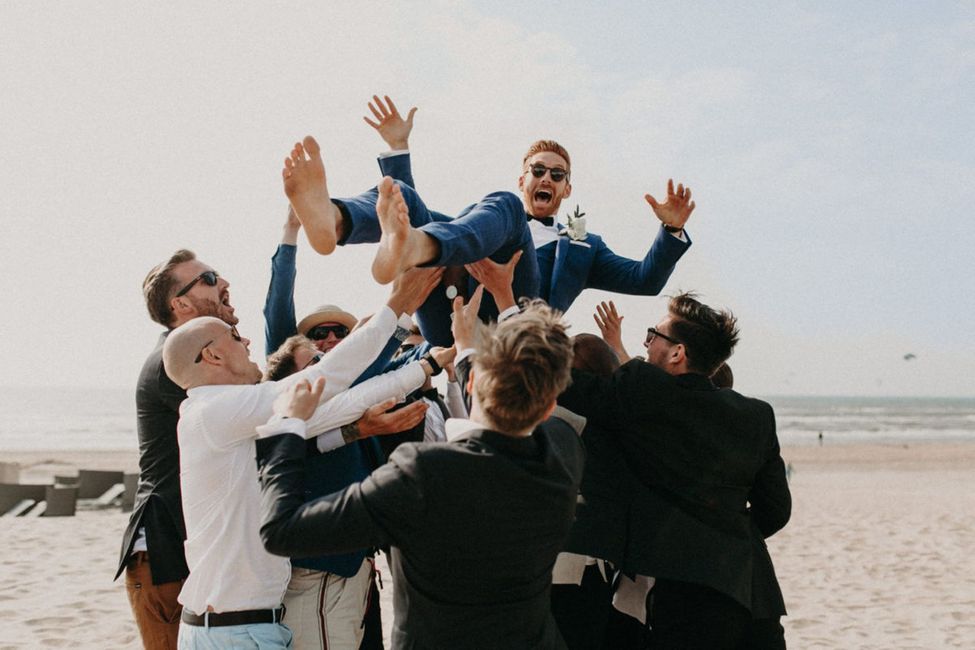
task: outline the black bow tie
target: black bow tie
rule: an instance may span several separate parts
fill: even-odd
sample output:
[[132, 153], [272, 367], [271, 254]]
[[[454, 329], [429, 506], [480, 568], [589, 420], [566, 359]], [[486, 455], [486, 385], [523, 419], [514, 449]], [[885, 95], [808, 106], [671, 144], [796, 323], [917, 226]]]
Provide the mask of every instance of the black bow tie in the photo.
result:
[[535, 217], [531, 215], [528, 215], [528, 219], [531, 220], [533, 219], [545, 225], [550, 227], [554, 225], [554, 217]]

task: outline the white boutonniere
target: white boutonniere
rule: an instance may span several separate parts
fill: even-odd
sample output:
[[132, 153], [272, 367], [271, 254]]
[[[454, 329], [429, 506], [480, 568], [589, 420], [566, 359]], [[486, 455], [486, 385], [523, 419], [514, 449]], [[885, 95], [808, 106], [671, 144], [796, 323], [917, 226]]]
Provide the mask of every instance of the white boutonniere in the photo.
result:
[[575, 241], [583, 241], [587, 237], [585, 213], [580, 212], [579, 206], [577, 205], [573, 214], [567, 214], [567, 228], [561, 233], [568, 236]]

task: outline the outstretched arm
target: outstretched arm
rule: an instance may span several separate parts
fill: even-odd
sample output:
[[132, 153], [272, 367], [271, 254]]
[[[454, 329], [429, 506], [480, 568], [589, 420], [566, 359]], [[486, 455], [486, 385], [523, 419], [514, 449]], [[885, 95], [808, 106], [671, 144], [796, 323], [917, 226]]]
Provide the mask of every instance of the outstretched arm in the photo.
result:
[[271, 277], [264, 308], [265, 328], [265, 350], [267, 355], [271, 354], [289, 337], [297, 332], [294, 302], [294, 289], [296, 274], [296, 248], [297, 238], [301, 225], [292, 208], [289, 206], [281, 241], [271, 263]]
[[261, 470], [263, 520], [260, 533], [265, 546], [270, 553], [294, 557], [304, 557], [349, 551], [373, 545], [386, 545], [393, 541], [391, 531], [409, 525], [409, 521], [417, 516], [422, 505], [421, 494], [396, 462], [397, 456], [361, 483], [329, 496], [304, 504], [305, 465], [304, 460], [305, 445], [301, 436], [304, 425], [300, 420], [311, 415], [320, 396], [313, 393], [317, 389], [304, 382], [294, 387], [289, 395], [291, 402], [282, 414], [292, 418], [282, 422], [294, 431], [261, 441], [264, 463]]
[[413, 118], [417, 110], [416, 106], [411, 108], [405, 121], [401, 116], [397, 108], [389, 96], [384, 96], [385, 103], [375, 94], [368, 106], [376, 121], [371, 120], [367, 115], [363, 117], [364, 121], [377, 131], [380, 136], [392, 151], [403, 150], [409, 150], [409, 138], [413, 125]]
[[621, 335], [621, 322], [624, 317], [618, 314], [615, 304], [610, 301], [600, 303], [596, 308], [596, 312], [593, 316], [604, 340], [615, 352], [621, 364], [625, 363], [632, 358], [624, 348]]

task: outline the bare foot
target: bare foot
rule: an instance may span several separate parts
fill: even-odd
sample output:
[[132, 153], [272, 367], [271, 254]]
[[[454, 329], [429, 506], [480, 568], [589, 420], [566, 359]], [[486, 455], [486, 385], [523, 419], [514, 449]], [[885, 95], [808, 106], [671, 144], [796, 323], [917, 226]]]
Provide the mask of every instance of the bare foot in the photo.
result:
[[285, 192], [298, 218], [305, 230], [307, 238], [314, 249], [321, 254], [327, 255], [334, 251], [337, 242], [336, 231], [336, 222], [339, 217], [339, 211], [336, 205], [331, 202], [326, 182], [325, 171], [318, 144], [312, 136], [305, 136], [303, 143], [296, 143], [289, 158], [286, 158], [282, 172]]
[[407, 263], [410, 228], [408, 209], [400, 188], [387, 175], [379, 182], [376, 209], [382, 232], [377, 253], [372, 265], [372, 273], [376, 281], [384, 285], [394, 280], [399, 273], [413, 265]]

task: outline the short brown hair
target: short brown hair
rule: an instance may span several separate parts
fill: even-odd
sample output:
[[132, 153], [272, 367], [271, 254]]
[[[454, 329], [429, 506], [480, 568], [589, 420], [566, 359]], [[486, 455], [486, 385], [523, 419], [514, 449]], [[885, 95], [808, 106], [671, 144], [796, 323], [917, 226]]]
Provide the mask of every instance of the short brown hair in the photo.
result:
[[558, 155], [565, 159], [567, 167], [567, 172], [571, 172], [571, 162], [569, 154], [565, 148], [557, 142], [553, 140], [538, 140], [531, 145], [523, 157], [523, 167], [533, 155], [543, 152], [550, 152]]
[[573, 337], [573, 362], [572, 367], [605, 377], [611, 376], [620, 365], [620, 361], [618, 355], [607, 342], [595, 334], [581, 333]]
[[297, 334], [287, 338], [276, 351], [267, 358], [263, 381], [277, 381], [293, 374], [298, 370], [295, 361], [295, 353], [298, 348], [304, 346], [310, 347], [316, 350], [312, 341], [304, 335]]
[[172, 272], [174, 267], [182, 263], [196, 259], [195, 253], [187, 249], [179, 249], [167, 261], [157, 265], [150, 270], [143, 282], [143, 293], [148, 311], [152, 320], [168, 328], [173, 323], [173, 312], [170, 304], [175, 287], [175, 279]]
[[689, 369], [700, 374], [711, 376], [723, 362], [730, 357], [737, 342], [739, 333], [735, 316], [729, 311], [718, 311], [698, 301], [695, 294], [688, 292], [678, 294], [671, 298], [668, 308], [673, 319], [671, 323], [671, 334], [685, 346]]
[[567, 326], [562, 322], [561, 313], [547, 306], [543, 301], [537, 300], [525, 304], [523, 312], [495, 326], [479, 328], [476, 345], [474, 392], [485, 415], [500, 432], [520, 432], [538, 423], [557, 396], [568, 386], [573, 355], [571, 338], [567, 335]]

